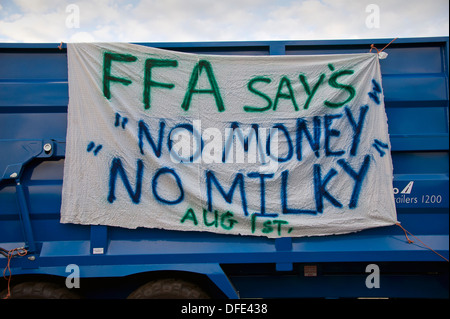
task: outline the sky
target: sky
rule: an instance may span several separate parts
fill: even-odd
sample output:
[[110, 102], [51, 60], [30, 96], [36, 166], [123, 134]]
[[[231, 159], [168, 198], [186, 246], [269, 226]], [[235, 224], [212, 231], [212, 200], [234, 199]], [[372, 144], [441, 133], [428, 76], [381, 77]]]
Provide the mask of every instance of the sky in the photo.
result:
[[0, 0], [0, 42], [28, 43], [91, 42], [172, 42], [217, 41], [316, 40], [331, 39], [365, 39], [449, 36], [449, 0], [251, 0], [117, 0]]

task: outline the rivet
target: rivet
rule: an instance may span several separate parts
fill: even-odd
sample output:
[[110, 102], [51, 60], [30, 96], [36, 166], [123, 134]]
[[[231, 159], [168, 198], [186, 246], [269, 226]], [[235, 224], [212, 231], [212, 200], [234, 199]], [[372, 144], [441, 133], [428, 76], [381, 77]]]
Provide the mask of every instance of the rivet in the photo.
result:
[[47, 153], [49, 153], [52, 149], [52, 145], [50, 143], [46, 143], [43, 147], [44, 151]]

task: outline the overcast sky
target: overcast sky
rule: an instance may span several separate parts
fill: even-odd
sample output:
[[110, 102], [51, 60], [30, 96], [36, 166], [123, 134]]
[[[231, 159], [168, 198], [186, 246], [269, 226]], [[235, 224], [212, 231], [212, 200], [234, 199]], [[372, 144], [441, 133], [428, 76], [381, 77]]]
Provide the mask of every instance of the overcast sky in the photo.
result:
[[338, 39], [449, 36], [449, 0], [271, 0], [131, 0], [0, 0], [0, 42], [84, 42], [88, 41], [141, 42], [231, 41]]

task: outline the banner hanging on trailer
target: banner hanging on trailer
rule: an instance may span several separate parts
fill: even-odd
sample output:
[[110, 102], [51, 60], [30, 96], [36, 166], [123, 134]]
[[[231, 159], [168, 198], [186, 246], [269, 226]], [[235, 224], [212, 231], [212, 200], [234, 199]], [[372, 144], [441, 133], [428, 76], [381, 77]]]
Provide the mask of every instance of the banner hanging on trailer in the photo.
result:
[[130, 44], [108, 43], [68, 43], [69, 105], [61, 216], [61, 223], [104, 225], [132, 228], [144, 227], [183, 231], [205, 231], [225, 234], [282, 237], [316, 236], [349, 233], [369, 228], [392, 225], [397, 222], [393, 190], [393, 171], [378, 55], [372, 53], [304, 56], [225, 56], [188, 54]]

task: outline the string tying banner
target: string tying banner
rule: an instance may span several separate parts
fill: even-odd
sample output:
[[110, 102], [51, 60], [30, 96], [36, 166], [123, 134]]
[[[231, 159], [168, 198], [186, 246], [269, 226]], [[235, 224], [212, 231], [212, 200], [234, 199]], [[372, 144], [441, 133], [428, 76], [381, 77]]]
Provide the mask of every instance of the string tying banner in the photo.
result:
[[369, 53], [371, 53], [374, 48], [376, 50], [378, 55], [380, 59], [385, 59], [388, 55], [387, 53], [383, 52], [386, 48], [396, 40], [398, 39], [397, 37], [392, 40], [380, 50], [378, 50], [374, 44], [371, 44]]
[[398, 221], [396, 224], [396, 225], [400, 227], [404, 232], [408, 243], [410, 244], [414, 243], [408, 236], [408, 234], [413, 237], [417, 240], [425, 247], [436, 254], [443, 259], [448, 262], [449, 262], [449, 260], [443, 256], [427, 245], [417, 237], [404, 228]]

